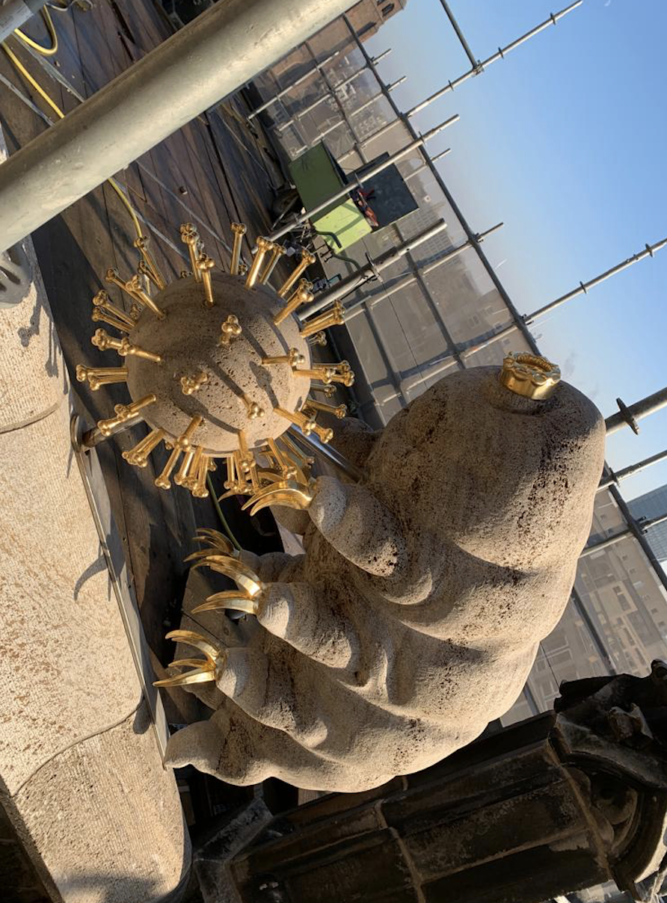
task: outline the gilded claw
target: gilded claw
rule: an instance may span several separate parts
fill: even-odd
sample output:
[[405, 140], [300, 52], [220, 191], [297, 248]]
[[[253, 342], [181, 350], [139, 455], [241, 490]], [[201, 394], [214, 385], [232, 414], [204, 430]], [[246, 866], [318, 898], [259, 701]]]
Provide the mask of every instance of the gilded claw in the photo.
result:
[[154, 682], [155, 687], [172, 687], [217, 680], [225, 662], [225, 655], [223, 651], [198, 633], [187, 630], [176, 630], [168, 633], [166, 638], [192, 646], [204, 653], [205, 659], [185, 659], [177, 660], [173, 663], [173, 667], [191, 667], [194, 669], [186, 673]]
[[205, 566], [234, 580], [240, 588], [251, 597], [257, 596], [265, 587], [253, 570], [238, 559], [228, 555], [210, 555], [194, 564], [192, 569]]
[[253, 515], [264, 508], [273, 505], [282, 505], [300, 510], [306, 510], [313, 500], [313, 491], [311, 485], [305, 485], [292, 480], [285, 480], [266, 487], [255, 494], [243, 505], [242, 510], [251, 509], [249, 514]]
[[193, 614], [206, 611], [221, 610], [229, 610], [240, 611], [256, 616], [258, 611], [258, 603], [257, 599], [250, 596], [246, 593], [241, 593], [237, 591], [226, 591], [209, 596], [204, 603], [200, 604], [192, 610]]

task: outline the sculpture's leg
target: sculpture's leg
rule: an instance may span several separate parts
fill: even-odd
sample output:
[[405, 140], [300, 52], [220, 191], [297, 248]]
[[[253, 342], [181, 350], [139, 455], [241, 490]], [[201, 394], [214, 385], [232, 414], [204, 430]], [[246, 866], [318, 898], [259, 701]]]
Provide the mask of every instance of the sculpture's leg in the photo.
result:
[[344, 484], [332, 477], [319, 477], [313, 500], [308, 510], [312, 520], [327, 541], [348, 560], [370, 574], [382, 577], [393, 576], [407, 565], [407, 548], [398, 522], [365, 486]]
[[274, 583], [267, 586], [262, 595], [257, 616], [261, 624], [273, 635], [285, 641], [305, 656], [330, 667], [339, 668], [354, 668], [360, 653], [360, 644], [357, 627], [343, 610], [339, 602], [324, 599], [307, 583]]

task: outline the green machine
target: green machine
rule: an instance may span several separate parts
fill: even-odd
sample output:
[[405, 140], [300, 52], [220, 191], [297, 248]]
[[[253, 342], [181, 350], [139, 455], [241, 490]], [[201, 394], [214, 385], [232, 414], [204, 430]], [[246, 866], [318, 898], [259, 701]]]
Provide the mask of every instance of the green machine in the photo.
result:
[[289, 164], [289, 172], [302, 204], [306, 211], [317, 206], [349, 184], [352, 196], [335, 201], [311, 220], [311, 226], [322, 238], [336, 255], [371, 233], [387, 226], [417, 209], [418, 205], [397, 168], [392, 165], [365, 182], [361, 191], [358, 187], [357, 178], [363, 178], [364, 171], [383, 161], [388, 155], [384, 155], [370, 162], [356, 172], [354, 182], [346, 175], [324, 143], [319, 143], [305, 152]]

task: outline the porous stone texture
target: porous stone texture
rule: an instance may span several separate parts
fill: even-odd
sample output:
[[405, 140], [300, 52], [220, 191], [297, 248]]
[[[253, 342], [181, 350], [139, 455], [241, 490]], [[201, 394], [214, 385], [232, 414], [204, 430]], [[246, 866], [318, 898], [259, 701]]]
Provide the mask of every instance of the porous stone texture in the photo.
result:
[[70, 441], [69, 384], [34, 253], [27, 245], [38, 283], [18, 307], [0, 311], [0, 458], [0, 626], [3, 644], [0, 659], [0, 800], [36, 869], [55, 899], [79, 903], [141, 903], [160, 899], [178, 885], [191, 857], [173, 773], [163, 769], [153, 730], [141, 713], [141, 690], [91, 511]]
[[558, 623], [569, 597], [579, 554], [588, 537], [595, 493], [603, 465], [605, 426], [595, 406], [573, 387], [562, 382], [547, 402], [519, 397], [500, 385], [498, 367], [458, 372], [440, 381], [375, 434], [343, 421], [340, 445], [367, 474], [359, 485], [344, 484], [332, 477], [319, 478], [305, 537], [305, 556], [244, 556], [268, 585], [260, 599], [258, 622], [241, 643], [223, 642], [223, 613], [216, 628], [210, 613], [205, 626], [227, 649], [210, 720], [188, 726], [171, 738], [167, 756], [172, 765], [192, 764], [231, 783], [254, 783], [273, 775], [303, 788], [354, 792], [378, 786], [394, 776], [420, 771], [476, 738], [490, 721], [508, 711], [523, 687], [540, 642]]
[[[134, 357], [127, 357], [128, 387], [133, 401], [155, 392], [158, 401], [143, 412], [149, 426], [163, 428], [172, 438], [181, 435], [194, 415], [200, 414], [205, 422], [196, 432], [195, 441], [215, 456], [228, 454], [239, 449], [238, 431], [244, 429], [250, 449], [264, 444], [267, 437], [278, 438], [291, 423], [273, 410], [277, 405], [291, 412], [300, 409], [308, 394], [310, 379], [294, 375], [289, 364], [262, 365], [262, 358], [287, 355], [292, 347], [304, 356], [302, 368], [307, 369], [310, 359], [309, 346], [300, 336], [296, 319], [291, 315], [276, 327], [271, 317], [284, 306], [270, 287], [259, 285], [247, 290], [241, 278], [217, 273], [212, 279], [215, 307], [207, 308], [204, 304], [203, 286], [191, 277], [177, 280], [155, 295], [154, 301], [167, 316], [162, 321], [146, 309], [129, 335], [131, 342], [162, 357], [160, 364]], [[228, 345], [220, 345], [221, 325], [229, 315], [237, 316], [243, 332]], [[208, 374], [208, 381], [192, 395], [183, 394], [180, 382], [182, 376], [194, 377], [199, 371]], [[263, 408], [264, 416], [250, 420], [243, 395]]]

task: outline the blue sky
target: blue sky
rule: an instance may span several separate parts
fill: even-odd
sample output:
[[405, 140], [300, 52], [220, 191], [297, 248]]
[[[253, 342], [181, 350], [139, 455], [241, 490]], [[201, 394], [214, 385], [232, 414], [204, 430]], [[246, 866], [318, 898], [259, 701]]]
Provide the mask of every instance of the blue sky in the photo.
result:
[[[413, 118], [413, 125], [423, 132], [456, 111], [462, 119], [429, 146], [433, 154], [449, 145], [454, 150], [438, 166], [472, 227], [480, 231], [502, 220], [506, 226], [487, 241], [484, 249], [520, 311], [528, 313], [667, 235], [667, 182], [665, 175], [667, 116], [664, 93], [667, 82], [667, 0], [585, 0], [582, 6]], [[667, 248], [534, 324], [541, 349], [561, 365], [568, 379], [594, 399], [606, 417], [614, 411], [617, 395], [628, 404], [667, 385]], [[438, 0], [408, 0], [407, 9], [392, 18], [368, 44], [374, 54], [390, 46], [395, 51], [379, 65], [387, 81], [407, 73], [408, 81], [393, 93], [399, 106], [406, 110], [470, 67]], [[451, 7], [476, 57], [483, 59], [565, 6], [548, 0], [450, 0]], [[667, 447], [667, 409], [642, 421], [640, 437], [625, 430], [609, 438], [607, 454], [612, 467], [619, 468]], [[629, 499], [667, 481], [667, 462], [623, 482], [623, 493]]]

